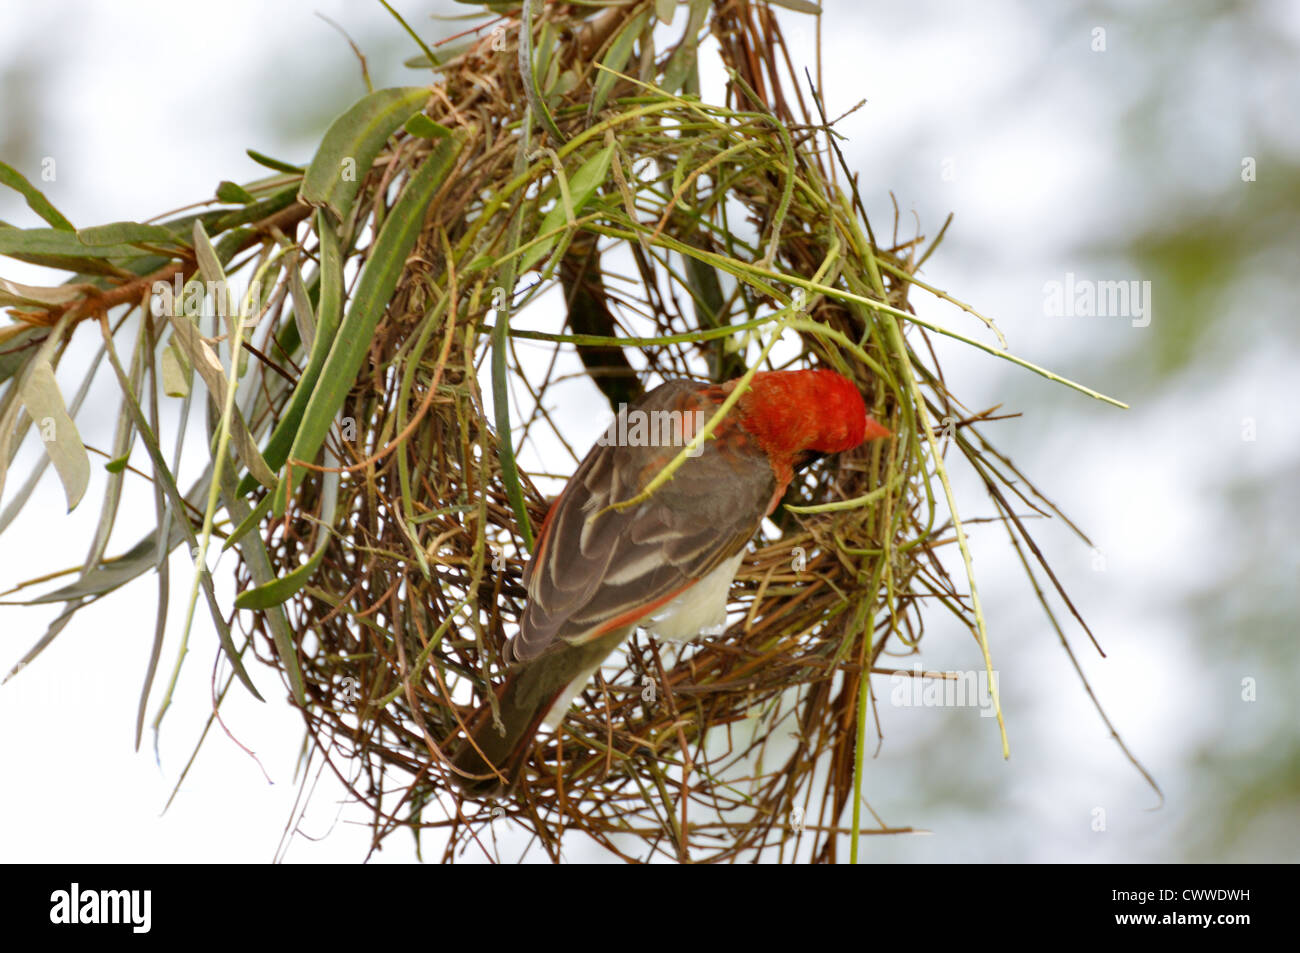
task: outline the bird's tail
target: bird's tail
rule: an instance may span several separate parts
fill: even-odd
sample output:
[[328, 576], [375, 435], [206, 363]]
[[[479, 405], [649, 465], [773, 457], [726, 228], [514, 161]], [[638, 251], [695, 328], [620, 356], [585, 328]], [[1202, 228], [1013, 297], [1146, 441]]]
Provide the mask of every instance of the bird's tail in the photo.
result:
[[544, 655], [521, 664], [511, 671], [497, 692], [497, 708], [504, 731], [498, 729], [490, 704], [482, 706], [467, 723], [468, 735], [454, 755], [452, 779], [463, 792], [473, 796], [484, 797], [512, 789], [528, 756], [534, 737], [551, 708], [574, 680], [585, 672], [587, 678], [612, 649], [615, 641], [606, 637], [581, 645], [561, 644]]
[[502, 730], [498, 728], [490, 705], [485, 705], [477, 711], [468, 725], [469, 735], [452, 760], [456, 770], [451, 775], [452, 779], [464, 793], [474, 796], [488, 796], [513, 787], [526, 758], [532, 741], [559, 690], [537, 703], [524, 700], [533, 694], [525, 689], [533, 670], [525, 668], [509, 675], [497, 693]]

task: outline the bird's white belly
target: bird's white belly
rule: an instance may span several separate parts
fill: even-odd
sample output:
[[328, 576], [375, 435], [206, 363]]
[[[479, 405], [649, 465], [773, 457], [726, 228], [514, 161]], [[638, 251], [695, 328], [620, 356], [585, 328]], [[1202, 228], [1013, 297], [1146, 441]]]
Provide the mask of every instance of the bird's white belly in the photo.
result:
[[675, 598], [650, 614], [643, 626], [658, 638], [673, 641], [691, 641], [703, 636], [719, 634], [725, 625], [726, 609], [731, 586], [744, 554], [743, 549]]

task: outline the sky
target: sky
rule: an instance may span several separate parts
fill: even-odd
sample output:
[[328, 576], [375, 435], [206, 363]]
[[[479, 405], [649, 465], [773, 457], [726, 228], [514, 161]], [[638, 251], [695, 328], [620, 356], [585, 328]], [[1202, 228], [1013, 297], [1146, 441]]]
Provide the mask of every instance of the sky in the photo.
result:
[[[950, 211], [955, 221], [923, 276], [996, 318], [1015, 353], [1130, 403], [1119, 411], [944, 338], [935, 343], [949, 385], [971, 407], [1019, 412], [987, 432], [1093, 540], [1090, 548], [1056, 524], [1035, 532], [1108, 655], [1100, 659], [1076, 625], [1065, 629], [1108, 716], [1163, 788], [1163, 805], [1110, 739], [1015, 566], [1004, 535], [987, 523], [970, 531], [1013, 752], [1004, 763], [993, 722], [969, 711], [882, 707], [885, 741], [866, 771], [869, 802], [889, 823], [926, 829], [928, 835], [868, 838], [867, 862], [1300, 860], [1294, 703], [1297, 437], [1293, 392], [1295, 270], [1300, 137], [1293, 126], [1300, 16], [1289, 4], [1083, 4], [1063, 12], [1027, 2], [927, 3], [831, 5], [823, 45], [829, 115], [863, 104], [838, 126], [878, 234], [892, 218], [891, 192], [906, 217], [899, 230], [933, 235]], [[331, 118], [365, 92], [356, 59], [328, 15], [362, 47], [376, 87], [424, 82], [400, 63], [416, 51], [380, 4], [281, 2], [269, 30], [263, 4], [0, 3], [0, 157], [32, 176], [50, 158], [58, 172], [45, 192], [78, 225], [146, 218], [209, 196], [218, 181], [259, 177], [246, 147], [303, 163]], [[0, 861], [358, 862], [369, 850], [367, 818], [329, 777], [295, 777], [303, 729], [273, 670], [251, 668], [266, 704], [235, 691], [191, 770], [180, 778], [209, 713], [215, 634], [201, 615], [162, 732], [133, 748], [138, 690], [151, 643], [155, 581], [146, 577], [88, 609], [32, 664], [0, 689]], [[70, 514], [51, 474], [0, 540], [0, 590], [81, 560], [99, 508], [88, 504]], [[1150, 282], [1148, 315], [1051, 314], [1048, 288], [1069, 281]], [[7, 671], [50, 624], [52, 609], [0, 606], [0, 669]], [[926, 667], [980, 668], [971, 640], [936, 616], [923, 644]], [[116, 416], [115, 385], [102, 373], [77, 423], [88, 443], [108, 443]], [[153, 517], [151, 491], [139, 480], [129, 488], [110, 553], [132, 544]], [[574, 384], [559, 411], [593, 437], [605, 424], [584, 415], [591, 396]], [[923, 302], [921, 315], [973, 336], [984, 334], [974, 320], [940, 303]], [[991, 512], [969, 473], [954, 476], [963, 518]], [[408, 2], [398, 8], [429, 37], [456, 31]], [[37, 223], [18, 198], [0, 194], [0, 219], [25, 227]], [[30, 440], [14, 462], [2, 506], [38, 458]], [[411, 838], [398, 834], [371, 861], [412, 861]], [[40, 284], [41, 270], [2, 258], [0, 277]], [[813, 42], [807, 19], [784, 17], [795, 50]], [[180, 650], [173, 634], [163, 651], [163, 681]], [[295, 813], [301, 782], [314, 787], [305, 818]], [[183, 600], [173, 595], [172, 632], [180, 632]], [[218, 585], [227, 606], [235, 594], [228, 578]], [[172, 587], [189, 585], [179, 558]], [[98, 470], [86, 500], [104, 490]], [[507, 833], [502, 857], [519, 854]], [[570, 859], [595, 858], [575, 844]]]

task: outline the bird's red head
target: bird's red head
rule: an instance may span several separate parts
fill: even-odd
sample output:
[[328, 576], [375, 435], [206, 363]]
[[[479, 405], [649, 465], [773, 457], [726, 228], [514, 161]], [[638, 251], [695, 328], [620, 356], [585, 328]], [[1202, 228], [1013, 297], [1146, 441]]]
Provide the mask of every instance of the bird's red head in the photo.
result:
[[768, 454], [789, 460], [806, 451], [836, 453], [851, 449], [867, 441], [888, 436], [892, 433], [868, 414], [861, 395], [852, 381], [831, 369], [760, 372], [754, 375], [749, 390], [740, 398], [741, 425], [754, 436]]

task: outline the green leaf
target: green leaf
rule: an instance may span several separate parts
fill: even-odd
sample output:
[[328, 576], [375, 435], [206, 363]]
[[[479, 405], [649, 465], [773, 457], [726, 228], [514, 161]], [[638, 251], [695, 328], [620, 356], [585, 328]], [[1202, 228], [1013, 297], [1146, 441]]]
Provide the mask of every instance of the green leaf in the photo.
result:
[[385, 0], [378, 0], [402, 27], [421, 50], [424, 56], [432, 61], [436, 58], [434, 53], [419, 35], [407, 22], [395, 8]]
[[[578, 216], [607, 178], [613, 154], [613, 145], [609, 145], [585, 162], [571, 178], [569, 188], [573, 216]], [[533, 246], [525, 254], [518, 268], [521, 273], [527, 271], [549, 254], [561, 237], [558, 233], [538, 244]], [[558, 200], [545, 216], [536, 234], [543, 235], [561, 227], [567, 220], [567, 213], [562, 200]]]
[[347, 218], [362, 181], [388, 138], [427, 103], [430, 94], [427, 87], [403, 87], [380, 90], [366, 96], [335, 120], [325, 135], [320, 148], [307, 171], [299, 193], [300, 199], [307, 204], [329, 209], [339, 222]]
[[[141, 276], [150, 274], [175, 261], [174, 257], [155, 254], [143, 254], [128, 260], [108, 262], [101, 262], [91, 259], [84, 259], [73, 263], [69, 270], [80, 268], [86, 269], [74, 275], [67, 283], [87, 284], [102, 290], [111, 290], [121, 286], [123, 278], [128, 278], [132, 275]], [[15, 258], [24, 258], [16, 254]]]
[[581, 77], [576, 69], [567, 69], [559, 75], [553, 84], [547, 90], [548, 101], [558, 109], [564, 97], [578, 86], [581, 81]]
[[683, 38], [677, 45], [664, 69], [660, 87], [669, 94], [676, 93], [683, 85], [696, 68], [700, 33], [708, 14], [711, 4], [706, 0], [692, 0], [688, 22]]
[[[302, 418], [333, 344], [342, 317], [343, 279], [343, 265], [337, 236], [323, 211], [318, 211], [316, 218], [317, 233], [320, 241], [319, 303], [316, 314], [317, 325], [309, 359], [286, 406], [275, 425], [263, 451], [263, 458], [274, 471], [278, 471], [285, 463], [296, 438]], [[247, 475], [238, 486], [239, 496], [246, 496], [254, 490], [256, 482]], [[233, 537], [241, 534], [237, 530]]]
[[[220, 214], [214, 221], [207, 216], [199, 216], [209, 234], [219, 234], [248, 223], [260, 221], [296, 202], [299, 192], [297, 183], [291, 183], [285, 187], [254, 203]], [[217, 250], [222, 251], [228, 235], [223, 235]], [[230, 256], [223, 253], [222, 260], [227, 262]]]
[[528, 2], [523, 4], [518, 36], [519, 44], [519, 66], [528, 105], [525, 122], [530, 124], [540, 124], [557, 143], [564, 143], [567, 138], [557, 126], [544, 98], [540, 80], [545, 59], [549, 56], [552, 29], [550, 21], [545, 21], [540, 32], [541, 50], [533, 47], [533, 23], [534, 3]]
[[260, 165], [280, 172], [301, 174], [305, 171], [304, 167], [295, 165], [269, 156], [250, 148], [245, 150], [247, 155]]
[[[383, 224], [359, 278], [346, 315], [328, 355], [318, 381], [312, 391], [290, 451], [290, 458], [311, 462], [316, 457], [370, 347], [372, 335], [390, 300], [423, 224], [430, 201], [453, 168], [463, 146], [463, 137], [456, 134], [440, 143], [411, 178]], [[296, 471], [292, 480], [281, 479], [274, 509], [275, 517], [283, 515], [288, 496], [303, 473]]]
[[[185, 245], [184, 241], [173, 231], [163, 226], [128, 222], [117, 222], [78, 230], [75, 235], [81, 244], [93, 247], [126, 245], [138, 243]], [[139, 254], [133, 248], [132, 253]]]
[[607, 69], [599, 70], [593, 84], [593, 89], [588, 116], [593, 116], [603, 108], [608, 97], [619, 78], [614, 72], [622, 72], [630, 57], [637, 39], [643, 33], [651, 12], [648, 9], [627, 21], [613, 42], [601, 63]]
[[245, 205], [256, 201], [256, 197], [242, 186], [231, 181], [223, 180], [218, 186], [215, 194], [218, 200], [224, 203]]
[[235, 599], [235, 606], [241, 609], [264, 610], [283, 603], [305, 586], [320, 565], [327, 550], [327, 545], [321, 544], [305, 564], [280, 577], [262, 585], [241, 592]]
[[54, 466], [64, 487], [69, 511], [75, 508], [82, 498], [88, 483], [90, 470], [88, 456], [74, 423], [68, 413], [51, 365], [47, 359], [41, 358], [34, 363], [21, 386], [22, 402], [42, 441], [46, 452]]
[[559, 58], [553, 56], [557, 38], [557, 33], [554, 23], [549, 19], [543, 21], [532, 49], [532, 67], [539, 92], [548, 92], [554, 79]]
[[58, 263], [52, 266], [75, 271], [86, 267], [94, 259], [118, 258], [127, 259], [140, 256], [139, 250], [124, 244], [90, 246], [79, 240], [75, 232], [54, 228], [0, 229], [0, 254], [27, 260], [38, 257], [51, 260], [73, 262], [72, 268]]
[[126, 468], [129, 462], [130, 454], [128, 454], [109, 461], [104, 464], [104, 469], [110, 473], [115, 474], [123, 472]]
[[6, 163], [0, 161], [0, 184], [7, 186], [22, 194], [28, 206], [47, 223], [57, 229], [67, 231], [73, 231], [74, 227], [22, 174]]
[[422, 112], [414, 115], [406, 121], [404, 128], [410, 134], [421, 138], [434, 139], [445, 138], [451, 134], [450, 128], [434, 121]]
[[309, 350], [314, 339], [316, 326], [314, 308], [299, 266], [296, 249], [288, 255], [287, 275], [289, 286], [294, 324], [298, 331], [299, 338]]

